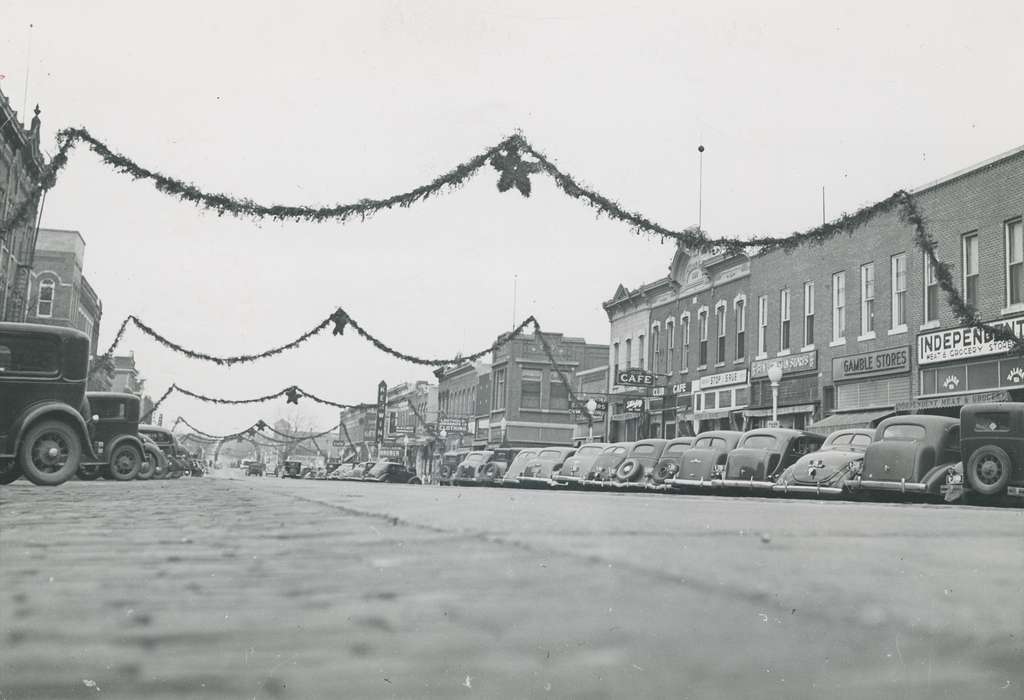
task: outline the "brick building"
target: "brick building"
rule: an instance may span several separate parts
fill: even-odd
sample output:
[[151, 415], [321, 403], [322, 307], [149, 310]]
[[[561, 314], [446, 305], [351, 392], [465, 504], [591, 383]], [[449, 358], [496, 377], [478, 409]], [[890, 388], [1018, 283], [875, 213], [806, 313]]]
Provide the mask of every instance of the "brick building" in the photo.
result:
[[446, 451], [472, 448], [476, 439], [478, 411], [478, 397], [479, 385], [486, 363], [465, 361], [455, 365], [450, 365], [438, 368], [433, 372], [438, 381], [438, 410], [437, 419], [440, 431], [444, 429], [444, 434], [437, 456]]
[[[6, 96], [0, 91], [0, 225], [10, 217], [22, 203], [26, 201], [40, 182], [47, 162], [39, 148], [40, 128], [39, 109], [37, 105], [29, 130], [25, 129]], [[36, 245], [35, 238], [45, 196], [29, 214], [21, 225], [10, 231], [0, 229], [0, 321], [24, 322], [26, 316], [30, 277]]]
[[[539, 339], [534, 335], [520, 335], [493, 352], [491, 367], [491, 390], [488, 444], [517, 447], [572, 444], [576, 433], [576, 423], [570, 406], [569, 393], [552, 366]], [[570, 382], [574, 382], [576, 373], [607, 365], [608, 345], [587, 343], [583, 338], [569, 337], [559, 333], [545, 332], [544, 337], [551, 346], [555, 361]]]
[[98, 343], [102, 306], [101, 300], [83, 273], [85, 248], [85, 241], [78, 231], [40, 228], [38, 232], [33, 269], [29, 272], [28, 300], [26, 322], [73, 327], [84, 332], [90, 336], [92, 351], [95, 355]]

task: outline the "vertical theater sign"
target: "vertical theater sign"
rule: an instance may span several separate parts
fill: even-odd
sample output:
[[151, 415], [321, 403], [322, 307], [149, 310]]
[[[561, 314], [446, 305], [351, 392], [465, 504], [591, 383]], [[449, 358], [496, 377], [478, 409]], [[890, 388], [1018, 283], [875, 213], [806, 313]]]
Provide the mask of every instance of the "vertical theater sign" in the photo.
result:
[[[960, 327], [920, 333], [917, 339], [917, 359], [920, 379], [918, 400], [913, 408], [921, 409], [954, 407], [969, 403], [988, 401], [1007, 401], [1024, 396], [1024, 355], [1013, 352], [1014, 344], [1009, 341], [996, 339], [992, 333], [973, 327]], [[1024, 338], [1024, 314], [989, 322], [991, 326], [1007, 329], [1019, 338]], [[1014, 394], [1014, 390], [1021, 390], [1021, 394]]]

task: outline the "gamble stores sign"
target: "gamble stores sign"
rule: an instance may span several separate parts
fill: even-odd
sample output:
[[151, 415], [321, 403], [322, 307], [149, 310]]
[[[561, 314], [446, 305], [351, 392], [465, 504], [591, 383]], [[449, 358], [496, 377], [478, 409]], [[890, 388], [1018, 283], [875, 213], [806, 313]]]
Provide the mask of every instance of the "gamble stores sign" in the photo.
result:
[[[917, 339], [918, 364], [921, 365], [1005, 353], [1013, 349], [1013, 344], [1008, 341], [995, 340], [991, 333], [972, 327], [961, 327], [952, 329], [937, 330], [920, 334]], [[1024, 338], [1024, 314], [1019, 316], [991, 321], [986, 324], [996, 327], [1006, 328], [1019, 338]]]
[[840, 381], [865, 376], [874, 376], [909, 372], [910, 366], [910, 346], [901, 346], [893, 348], [833, 358], [833, 381]]

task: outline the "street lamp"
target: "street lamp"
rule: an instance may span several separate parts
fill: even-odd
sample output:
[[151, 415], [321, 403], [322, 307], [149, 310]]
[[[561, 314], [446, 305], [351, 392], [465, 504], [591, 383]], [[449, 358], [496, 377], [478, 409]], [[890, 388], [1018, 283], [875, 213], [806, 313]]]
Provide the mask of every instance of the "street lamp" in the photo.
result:
[[588, 414], [588, 423], [589, 441], [593, 442], [593, 415], [597, 408], [597, 402], [591, 397], [585, 404]]
[[501, 445], [503, 448], [506, 444], [507, 428], [507, 420], [503, 416], [500, 422], [501, 438]]
[[774, 363], [767, 369], [767, 374], [771, 385], [772, 393], [772, 427], [778, 427], [778, 393], [779, 385], [783, 375], [783, 369], [778, 363]]
[[408, 466], [409, 462], [408, 455], [409, 435], [403, 435], [403, 459], [404, 463]]

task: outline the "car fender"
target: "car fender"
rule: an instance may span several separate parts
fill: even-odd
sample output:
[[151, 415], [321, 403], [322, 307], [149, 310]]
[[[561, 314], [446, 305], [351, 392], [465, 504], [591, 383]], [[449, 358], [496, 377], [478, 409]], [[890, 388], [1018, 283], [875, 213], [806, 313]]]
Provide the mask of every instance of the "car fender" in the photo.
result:
[[12, 453], [17, 455], [25, 432], [35, 422], [49, 418], [59, 419], [70, 424], [76, 432], [81, 442], [82, 450], [82, 462], [96, 460], [96, 456], [93, 450], [89, 433], [84, 419], [78, 411], [63, 403], [54, 401], [48, 401], [35, 404], [27, 408], [12, 424], [10, 434], [15, 436]]
[[960, 463], [951, 462], [938, 465], [929, 470], [922, 479], [921, 483], [925, 484], [927, 493], [935, 494], [939, 494], [941, 487], [945, 485], [946, 481], [946, 476], [950, 468], [956, 468]]
[[145, 459], [145, 451], [142, 441], [134, 435], [127, 434], [123, 434], [116, 437], [104, 446], [104, 455], [108, 462], [115, 448], [126, 443], [130, 444], [136, 448], [141, 456]]

